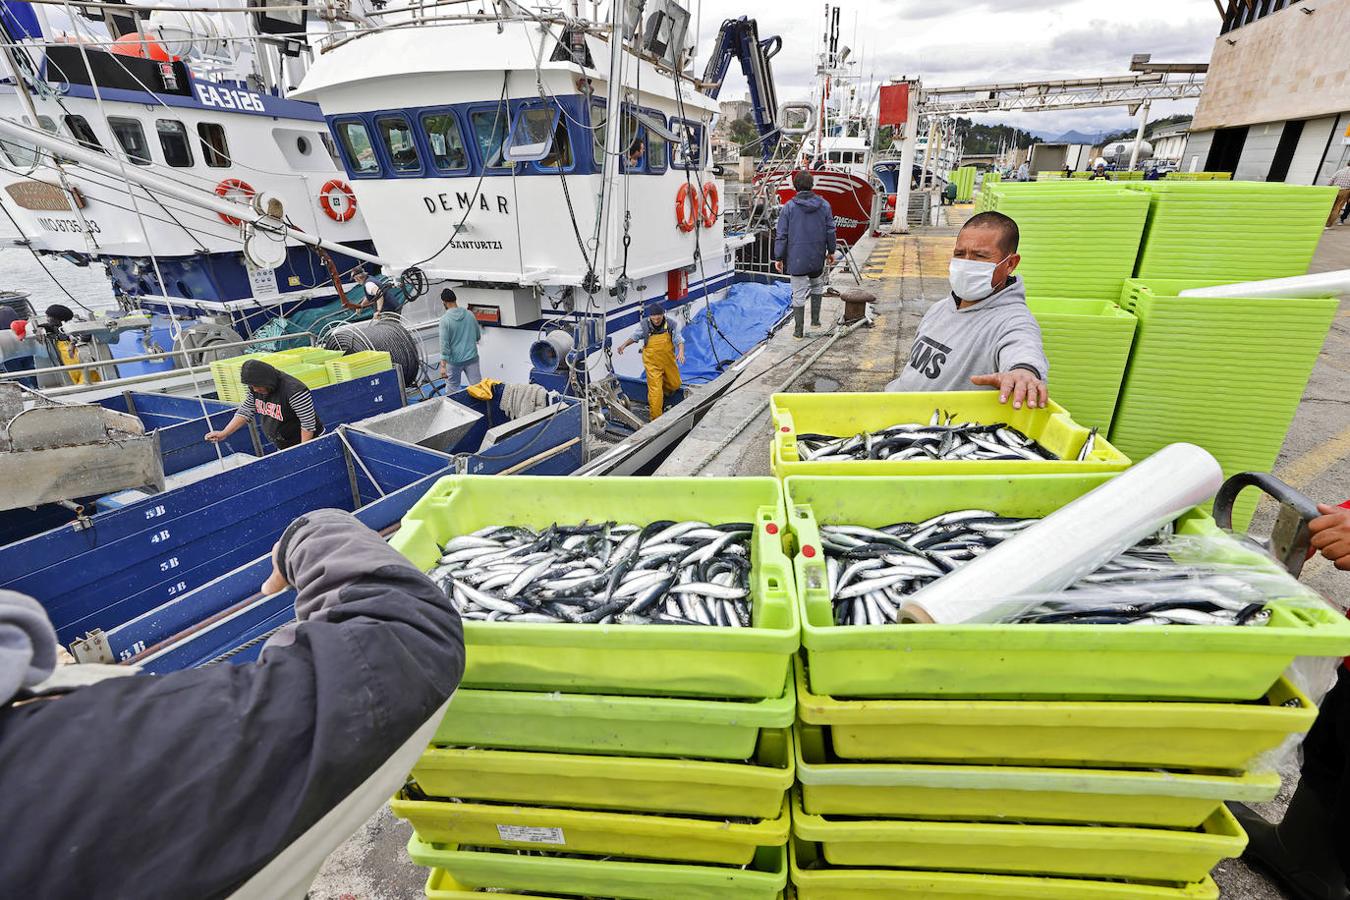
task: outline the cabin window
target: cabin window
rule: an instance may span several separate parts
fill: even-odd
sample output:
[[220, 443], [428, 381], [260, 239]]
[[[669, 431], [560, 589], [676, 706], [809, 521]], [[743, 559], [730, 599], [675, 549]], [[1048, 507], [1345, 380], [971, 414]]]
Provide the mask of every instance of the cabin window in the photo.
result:
[[194, 163], [185, 125], [179, 120], [158, 119], [156, 123], [156, 128], [166, 163], [172, 167], [191, 167]]
[[[655, 128], [649, 126], [645, 129], [646, 135], [646, 163], [649, 171], [655, 174], [663, 173], [667, 167], [667, 152], [668, 143], [664, 135], [660, 134]], [[650, 112], [643, 112], [643, 118], [653, 116], [664, 125], [664, 117]]]
[[542, 160], [549, 155], [553, 147], [556, 126], [560, 117], [557, 107], [528, 107], [520, 109], [515, 118], [506, 150], [506, 156], [509, 160], [528, 162]]
[[224, 129], [221, 124], [204, 122], [197, 125], [197, 130], [202, 149], [203, 156], [207, 166], [221, 168], [230, 167], [231, 159]]
[[555, 126], [551, 151], [536, 164], [540, 168], [554, 171], [571, 169], [573, 165], [574, 159], [570, 141], [570, 134], [568, 130], [565, 116], [560, 115]]
[[393, 167], [396, 172], [421, 172], [422, 165], [414, 140], [411, 126], [403, 116], [385, 116], [376, 119], [376, 128]]
[[483, 109], [471, 113], [470, 118], [480, 158], [485, 168], [492, 169], [509, 168], [510, 164], [503, 156], [503, 145], [506, 139], [509, 119], [509, 111], [504, 103], [494, 109]]
[[77, 115], [65, 115], [64, 121], [68, 129], [77, 142], [88, 149], [106, 153], [97, 136], [84, 116]]
[[679, 138], [679, 142], [673, 145], [671, 165], [675, 168], [684, 169], [699, 169], [703, 164], [703, 127], [684, 121], [672, 121], [672, 129]]
[[422, 129], [432, 156], [432, 164], [437, 170], [447, 172], [468, 170], [469, 162], [458, 119], [452, 112], [445, 112], [424, 114], [421, 118]]
[[[618, 148], [621, 164], [626, 172], [641, 172], [646, 170], [650, 153], [648, 129], [643, 128], [641, 123], [631, 110], [625, 109], [623, 114]], [[607, 121], [606, 108], [599, 104], [592, 104], [591, 126], [593, 131], [593, 159], [597, 167], [603, 167], [605, 147], [605, 126]]]
[[373, 174], [379, 171], [380, 165], [365, 125], [359, 121], [343, 121], [336, 124], [337, 135], [351, 168], [355, 174]]
[[591, 129], [593, 137], [593, 162], [596, 167], [603, 167], [605, 147], [605, 135], [606, 109], [604, 105], [599, 103], [592, 103], [591, 110]]
[[109, 117], [108, 122], [111, 132], [128, 159], [134, 164], [144, 166], [150, 165], [152, 161], [148, 144], [141, 123], [136, 119], [121, 117]]

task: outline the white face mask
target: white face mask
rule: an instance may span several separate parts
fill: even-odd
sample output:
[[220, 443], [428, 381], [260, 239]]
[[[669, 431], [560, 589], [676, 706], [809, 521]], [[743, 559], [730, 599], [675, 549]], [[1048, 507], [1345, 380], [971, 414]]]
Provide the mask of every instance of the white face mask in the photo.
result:
[[949, 281], [952, 292], [960, 301], [980, 301], [994, 293], [993, 278], [996, 269], [1007, 257], [997, 263], [993, 263], [957, 258], [952, 258], [949, 265]]

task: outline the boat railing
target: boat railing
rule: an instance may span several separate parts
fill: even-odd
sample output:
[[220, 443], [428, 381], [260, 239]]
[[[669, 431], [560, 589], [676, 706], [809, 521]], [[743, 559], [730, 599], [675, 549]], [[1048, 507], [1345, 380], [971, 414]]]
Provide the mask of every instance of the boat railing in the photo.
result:
[[[288, 333], [281, 337], [254, 338], [235, 342], [204, 345], [200, 347], [169, 350], [124, 357], [83, 361], [66, 365], [24, 370], [0, 371], [0, 381], [22, 379], [55, 374], [80, 373], [83, 377], [84, 384], [70, 386], [75, 388], [106, 387], [112, 384], [127, 384], [164, 377], [172, 372], [161, 372], [90, 383], [91, 373], [97, 373], [101, 379], [107, 374], [101, 370], [112, 369], [115, 376], [117, 366], [137, 362], [156, 361], [175, 357], [180, 358], [185, 365], [172, 371], [183, 374], [210, 369], [207, 358], [221, 351], [286, 340], [306, 340], [311, 347], [317, 344], [317, 337], [309, 331]], [[56, 388], [57, 393], [69, 392], [70, 388]], [[192, 362], [195, 355], [197, 362]]]

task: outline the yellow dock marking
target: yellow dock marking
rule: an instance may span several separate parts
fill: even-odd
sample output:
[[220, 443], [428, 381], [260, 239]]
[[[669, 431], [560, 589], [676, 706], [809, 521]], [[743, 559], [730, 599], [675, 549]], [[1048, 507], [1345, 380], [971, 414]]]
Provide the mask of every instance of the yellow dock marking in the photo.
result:
[[909, 235], [900, 237], [890, 246], [878, 246], [866, 264], [869, 271], [878, 269], [877, 277], [891, 278], [908, 277], [945, 277], [954, 238], [946, 235], [932, 236]]
[[[1297, 489], [1304, 488], [1334, 464], [1350, 453], [1350, 427], [1304, 454], [1290, 461], [1275, 473], [1279, 478]], [[1335, 503], [1345, 498], [1327, 498], [1326, 502]]]

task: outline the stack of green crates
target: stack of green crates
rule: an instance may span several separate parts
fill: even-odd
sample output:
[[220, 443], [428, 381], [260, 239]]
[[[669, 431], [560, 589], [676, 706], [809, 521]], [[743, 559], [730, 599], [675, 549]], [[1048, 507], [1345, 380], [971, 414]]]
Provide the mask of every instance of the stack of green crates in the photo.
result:
[[[1227, 477], [1242, 471], [1270, 472], [1277, 458], [1340, 302], [1334, 297], [1260, 299], [1180, 298], [1179, 291], [1222, 283], [1217, 281], [1143, 279], [1127, 281], [1120, 304], [1138, 318], [1137, 329], [1110, 436], [1112, 443], [1136, 460], [1181, 440], [1201, 446], [1217, 457]], [[1234, 527], [1245, 528], [1255, 505], [1255, 492], [1248, 491], [1234, 510]]]
[[955, 170], [951, 176], [951, 181], [956, 184], [957, 188], [956, 202], [963, 203], [971, 202], [973, 198], [975, 179], [978, 170], [973, 166], [964, 166]]
[[1076, 423], [1108, 433], [1128, 361], [1135, 328], [1135, 317], [1111, 301], [1062, 298], [1030, 299], [1028, 306], [1040, 325], [1044, 347], [1049, 366], [1048, 389], [1053, 400], [1067, 410]]
[[382, 351], [361, 351], [329, 359], [325, 363], [333, 383], [350, 380], [388, 370], [393, 366], [390, 353]]
[[253, 359], [267, 362], [271, 356], [267, 354], [254, 354], [237, 356], [212, 361], [210, 365], [217, 397], [222, 401], [232, 403], [241, 403], [245, 395], [245, 390], [240, 380], [240, 370], [244, 362]]
[[1188, 172], [1174, 171], [1166, 174], [1164, 179], [1172, 181], [1232, 181], [1232, 172]]
[[1142, 278], [1224, 279], [1230, 282], [1305, 275], [1318, 245], [1336, 193], [1335, 187], [1296, 185], [1273, 182], [1190, 182], [1168, 179], [1131, 186], [1151, 195], [1151, 207], [1135, 273]]
[[1009, 215], [1017, 222], [1021, 235], [1019, 276], [1024, 280], [1029, 297], [1079, 297], [1115, 301], [1125, 279], [1131, 277], [1149, 209], [1147, 195], [1109, 182], [1064, 181], [1032, 184], [1001, 184], [984, 192], [986, 208]]
[[[804, 638], [797, 674], [797, 792], [793, 799], [792, 878], [799, 900], [842, 897], [929, 898], [937, 897], [1104, 898], [1217, 898], [1218, 890], [1208, 873], [1221, 859], [1240, 855], [1247, 839], [1224, 803], [1268, 801], [1279, 790], [1279, 775], [1259, 770], [1258, 757], [1311, 726], [1317, 710], [1282, 674], [1295, 656], [1339, 654], [1350, 647], [1350, 624], [1329, 607], [1322, 611], [1272, 602], [1270, 623], [1262, 627], [1059, 625], [1010, 624], [837, 626], [834, 622], [819, 526], [828, 524], [879, 527], [974, 507], [1016, 517], [1044, 517], [1114, 476], [1084, 475], [881, 477], [789, 477], [784, 484]], [[1192, 510], [1177, 521], [1178, 532], [1228, 541], [1204, 514]], [[1224, 554], [1244, 554], [1260, 567], [1272, 565], [1232, 542]]]
[[325, 366], [326, 361], [342, 357], [342, 352], [315, 347], [299, 347], [286, 350], [269, 353], [241, 355], [211, 362], [211, 368], [218, 398], [226, 402], [242, 402], [245, 392], [239, 374], [242, 365], [249, 360], [261, 361], [297, 378], [309, 388], [321, 387], [342, 379], [333, 378]]
[[647, 900], [686, 897], [768, 900], [779, 896], [787, 880], [788, 798], [793, 779], [795, 696], [789, 670], [800, 637], [790, 569], [782, 545], [786, 524], [779, 483], [772, 479], [591, 479], [453, 476], [441, 480], [410, 510], [392, 543], [421, 568], [434, 570], [447, 540], [495, 524], [543, 528], [558, 522], [618, 522], [644, 525], [660, 520], [751, 523], [753, 620], [750, 628], [561, 624], [464, 621], [467, 669], [447, 715], [412, 774], [412, 786], [392, 801], [393, 812], [414, 826], [409, 852], [415, 862], [432, 868], [426, 896], [452, 899], [480, 889]]

